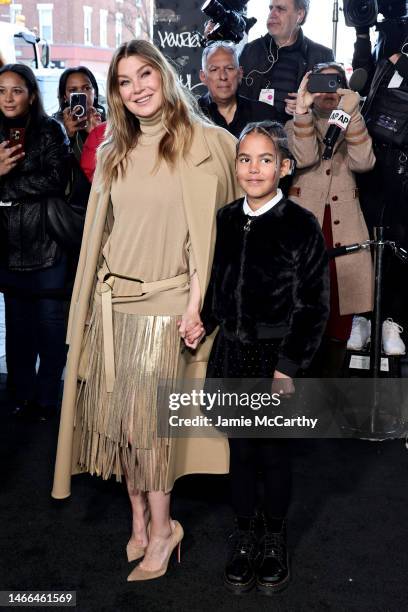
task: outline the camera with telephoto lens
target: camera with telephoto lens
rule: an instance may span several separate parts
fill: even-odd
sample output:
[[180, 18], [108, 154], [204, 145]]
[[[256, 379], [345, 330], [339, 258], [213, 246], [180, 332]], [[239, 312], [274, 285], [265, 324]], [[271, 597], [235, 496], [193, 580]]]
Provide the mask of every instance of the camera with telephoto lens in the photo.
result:
[[215, 25], [211, 32], [206, 35], [202, 41], [203, 47], [211, 41], [220, 40], [228, 40], [238, 44], [242, 40], [244, 36], [257, 21], [255, 18], [247, 18], [243, 13], [247, 4], [248, 0], [206, 0], [202, 6], [201, 11], [210, 18]]
[[346, 25], [352, 27], [369, 27], [377, 25], [378, 14], [381, 13], [385, 20], [404, 20], [408, 18], [408, 0], [343, 0], [344, 15]]

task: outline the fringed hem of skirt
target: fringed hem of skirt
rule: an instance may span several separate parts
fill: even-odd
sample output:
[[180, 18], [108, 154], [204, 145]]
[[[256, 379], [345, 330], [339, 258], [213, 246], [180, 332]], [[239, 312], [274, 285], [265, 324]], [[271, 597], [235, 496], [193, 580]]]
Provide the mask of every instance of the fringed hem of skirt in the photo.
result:
[[90, 473], [100, 475], [106, 480], [114, 474], [119, 481], [124, 473], [132, 489], [147, 491], [165, 490], [169, 455], [169, 439], [157, 437], [157, 403], [167, 394], [171, 393], [176, 381], [180, 347], [180, 340], [177, 325], [177, 316], [143, 316], [117, 312], [113, 312], [114, 343], [116, 370], [115, 385], [112, 394], [106, 391], [105, 379], [101, 307], [95, 303], [91, 320], [89, 361], [87, 368], [86, 380], [81, 382], [77, 405], [77, 419], [81, 421], [80, 465]]

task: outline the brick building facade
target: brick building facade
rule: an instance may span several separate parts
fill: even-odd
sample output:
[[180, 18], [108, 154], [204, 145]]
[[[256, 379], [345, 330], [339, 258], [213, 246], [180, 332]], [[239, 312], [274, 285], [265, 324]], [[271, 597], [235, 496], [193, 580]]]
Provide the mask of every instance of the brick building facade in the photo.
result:
[[54, 0], [47, 2], [32, 0], [18, 0], [9, 6], [2, 5], [1, 20], [14, 22], [24, 16], [26, 26], [48, 42], [50, 46], [51, 61], [57, 66], [66, 67], [84, 64], [95, 72], [106, 73], [114, 49], [123, 42], [132, 38], [152, 38], [153, 0], [69, 0]]

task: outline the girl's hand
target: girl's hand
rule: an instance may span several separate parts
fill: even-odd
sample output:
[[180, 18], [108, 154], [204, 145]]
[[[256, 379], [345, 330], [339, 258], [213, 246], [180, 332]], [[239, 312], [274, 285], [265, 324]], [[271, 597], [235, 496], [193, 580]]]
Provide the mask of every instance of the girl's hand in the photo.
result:
[[187, 310], [183, 315], [181, 319], [178, 323], [179, 331], [181, 338], [183, 338], [185, 344], [188, 348], [195, 349], [201, 341], [205, 335], [205, 331], [198, 310]]
[[285, 398], [291, 397], [295, 393], [295, 389], [292, 378], [276, 370], [275, 370], [273, 379], [272, 384], [272, 394], [276, 393]]
[[89, 133], [97, 126], [102, 122], [101, 114], [93, 107], [89, 107], [91, 108], [88, 108], [87, 119], [87, 123], [85, 128], [88, 133]]
[[17, 165], [18, 161], [24, 157], [25, 153], [21, 151], [22, 145], [19, 144], [13, 147], [7, 148], [8, 142], [9, 141], [5, 141], [0, 144], [0, 176], [3, 176], [7, 174]]
[[312, 71], [308, 71], [304, 76], [300, 84], [297, 95], [295, 111], [295, 114], [306, 114], [314, 103], [315, 98], [321, 95], [317, 93], [311, 94], [307, 89], [307, 85], [310, 75]]
[[65, 129], [69, 138], [71, 138], [79, 131], [86, 128], [87, 124], [87, 120], [82, 118], [79, 119], [72, 114], [69, 106], [64, 109], [62, 116]]

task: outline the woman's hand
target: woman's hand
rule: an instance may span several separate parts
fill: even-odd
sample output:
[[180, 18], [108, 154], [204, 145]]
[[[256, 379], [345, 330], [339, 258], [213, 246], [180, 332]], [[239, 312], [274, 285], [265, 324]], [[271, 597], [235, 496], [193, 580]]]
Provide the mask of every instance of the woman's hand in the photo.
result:
[[78, 118], [72, 114], [69, 106], [64, 109], [62, 116], [64, 125], [69, 138], [71, 138], [79, 131], [86, 128], [88, 122], [82, 118]]
[[205, 335], [205, 330], [200, 317], [198, 310], [187, 309], [178, 323], [179, 331], [181, 337], [188, 348], [195, 349], [201, 341]]
[[3, 176], [9, 173], [17, 164], [19, 160], [23, 158], [25, 154], [24, 151], [21, 151], [22, 145], [19, 144], [13, 147], [7, 148], [8, 142], [9, 141], [5, 141], [0, 144], [0, 176]]
[[359, 109], [360, 99], [360, 95], [356, 92], [350, 89], [345, 89], [339, 88], [336, 93], [341, 96], [340, 103], [340, 108], [344, 110], [346, 113], [351, 115], [354, 112]]
[[295, 393], [295, 389], [292, 378], [276, 370], [275, 370], [273, 379], [272, 384], [272, 394], [276, 393], [283, 397], [291, 397]]
[[88, 133], [88, 134], [97, 126], [102, 122], [102, 119], [101, 115], [94, 107], [90, 107], [89, 109], [88, 107], [87, 118], [87, 122], [85, 128]]
[[308, 71], [304, 76], [300, 84], [297, 95], [296, 102], [295, 110], [295, 114], [306, 114], [314, 103], [315, 98], [322, 94], [314, 93], [310, 93], [307, 89], [307, 85], [309, 78], [312, 71]]

